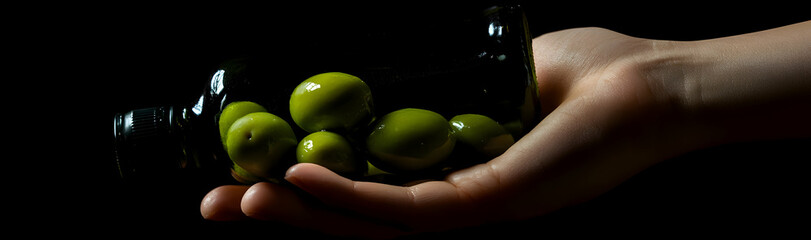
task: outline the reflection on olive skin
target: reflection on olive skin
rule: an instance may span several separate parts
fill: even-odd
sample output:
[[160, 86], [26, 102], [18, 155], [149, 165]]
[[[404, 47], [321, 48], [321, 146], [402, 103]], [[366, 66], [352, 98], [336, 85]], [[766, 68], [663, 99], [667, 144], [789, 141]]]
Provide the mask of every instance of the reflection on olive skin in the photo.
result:
[[411, 172], [425, 170], [440, 163], [448, 157], [454, 148], [456, 139], [446, 119], [437, 113], [428, 110], [408, 108], [395, 111], [384, 116], [380, 120], [374, 127], [367, 139], [366, 144], [369, 151], [375, 158], [372, 163], [384, 171], [396, 173]]

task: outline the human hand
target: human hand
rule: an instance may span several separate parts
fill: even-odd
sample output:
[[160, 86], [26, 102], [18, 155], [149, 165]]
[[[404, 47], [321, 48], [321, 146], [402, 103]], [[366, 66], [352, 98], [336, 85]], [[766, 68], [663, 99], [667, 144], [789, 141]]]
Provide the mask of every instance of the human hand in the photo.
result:
[[[638, 39], [599, 28], [584, 28], [551, 33], [532, 40], [543, 114], [547, 116], [530, 132], [513, 145], [508, 151], [486, 163], [451, 173], [442, 181], [430, 181], [411, 186], [397, 186], [378, 183], [351, 181], [317, 165], [300, 163], [288, 169], [285, 179], [313, 197], [298, 194], [292, 189], [271, 183], [258, 183], [251, 186], [223, 186], [211, 191], [201, 203], [201, 212], [207, 220], [232, 220], [248, 218], [279, 221], [304, 228], [310, 228], [331, 234], [370, 237], [390, 237], [419, 232], [444, 230], [498, 221], [527, 219], [588, 200], [609, 190], [633, 175], [662, 160], [689, 150], [728, 140], [714, 137], [698, 137], [704, 129], [696, 120], [710, 99], [695, 101], [696, 92], [688, 91], [694, 75], [712, 73], [700, 67], [682, 51], [672, 51], [683, 43]], [[712, 93], [704, 89], [699, 95]]]
[[215, 189], [203, 201], [201, 211], [207, 219], [221, 220], [248, 217], [266, 220], [279, 220], [298, 226], [317, 229], [333, 234], [390, 236], [413, 232], [441, 230], [503, 220], [528, 218], [588, 199], [608, 190], [633, 174], [661, 159], [659, 146], [652, 146], [654, 133], [661, 132], [663, 118], [668, 114], [665, 101], [656, 98], [657, 90], [649, 86], [636, 56], [647, 49], [646, 40], [632, 38], [602, 29], [575, 29], [546, 35], [533, 41], [542, 107], [548, 115], [540, 124], [502, 155], [486, 163], [452, 173], [443, 181], [431, 181], [407, 187], [349, 180], [314, 164], [299, 164], [288, 169], [285, 179], [321, 201], [307, 201], [290, 189], [271, 183], [259, 183], [252, 186], [226, 186]]

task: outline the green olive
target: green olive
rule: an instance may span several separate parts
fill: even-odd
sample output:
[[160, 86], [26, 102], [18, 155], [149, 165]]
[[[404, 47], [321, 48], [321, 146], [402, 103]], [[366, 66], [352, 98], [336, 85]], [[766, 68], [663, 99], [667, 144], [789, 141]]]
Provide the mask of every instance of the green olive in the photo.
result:
[[291, 127], [287, 122], [275, 115], [265, 112], [254, 112], [246, 115], [235, 121], [229, 129], [227, 135], [227, 151], [229, 156], [233, 162], [241, 167], [246, 171], [258, 177], [267, 178], [273, 178], [272, 172], [283, 166], [284, 159], [282, 159], [285, 154], [296, 146], [297, 142], [293, 131]]
[[446, 119], [439, 114], [428, 110], [408, 108], [392, 112], [382, 117], [376, 124], [367, 139], [367, 149], [377, 159], [373, 164], [382, 170], [393, 173], [412, 172], [426, 170], [437, 165], [447, 158], [452, 151], [456, 141], [451, 128]]
[[305, 137], [298, 145], [296, 152], [296, 156], [299, 163], [314, 163], [325, 167], [339, 174], [346, 175], [356, 174], [360, 175], [366, 171], [366, 161], [360, 159], [356, 159], [354, 153], [353, 149], [348, 141], [340, 135], [335, 133], [324, 131], [312, 133]]
[[305, 131], [314, 132], [325, 130], [352, 129], [359, 124], [368, 124], [372, 119], [372, 96], [369, 87], [359, 78], [349, 74], [337, 72], [330, 72], [316, 75], [309, 78], [304, 81], [294, 89], [289, 102], [291, 116], [294, 122]]
[[366, 176], [373, 176], [391, 174], [387, 172], [382, 170], [381, 170], [373, 165], [369, 162], [367, 160], [367, 171]]
[[524, 132], [524, 125], [520, 120], [516, 119], [517, 120], [510, 121], [502, 124], [501, 126], [508, 132], [513, 136], [513, 139], [519, 139], [523, 136]]
[[263, 181], [263, 179], [252, 174], [247, 171], [238, 165], [237, 164], [233, 164], [231, 170], [231, 174], [234, 179], [241, 183], [246, 184], [252, 184]]
[[471, 146], [478, 151], [490, 157], [495, 157], [506, 151], [515, 141], [513, 137], [507, 130], [494, 120], [486, 116], [477, 114], [464, 114], [453, 117], [449, 122], [453, 128], [458, 141], [464, 144]]
[[223, 147], [227, 148], [226, 144], [227, 140], [227, 133], [232, 124], [238, 119], [250, 113], [257, 112], [267, 112], [267, 110], [262, 106], [256, 103], [248, 101], [241, 101], [228, 104], [222, 111], [219, 117], [218, 126], [219, 124], [219, 131]]

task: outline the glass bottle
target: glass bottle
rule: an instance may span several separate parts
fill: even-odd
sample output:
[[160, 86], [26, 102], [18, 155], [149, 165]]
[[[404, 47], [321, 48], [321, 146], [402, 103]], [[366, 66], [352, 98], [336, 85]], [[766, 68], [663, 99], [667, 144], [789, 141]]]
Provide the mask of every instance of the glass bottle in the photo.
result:
[[523, 12], [518, 5], [485, 7], [474, 11], [457, 11], [435, 18], [423, 17], [404, 22], [391, 16], [388, 21], [372, 21], [357, 19], [341, 22], [343, 27], [323, 31], [324, 39], [313, 39], [298, 46], [278, 46], [255, 48], [248, 56], [226, 61], [213, 71], [201, 96], [187, 106], [168, 106], [140, 109], [116, 115], [114, 119], [114, 134], [116, 149], [116, 159], [122, 176], [127, 179], [141, 180], [170, 176], [184, 169], [197, 169], [213, 176], [230, 176], [232, 164], [222, 146], [217, 125], [219, 114], [229, 103], [237, 101], [253, 101], [261, 104], [271, 113], [285, 119], [293, 128], [299, 140], [308, 134], [293, 124], [288, 107], [289, 95], [301, 81], [313, 75], [325, 72], [345, 72], [359, 77], [368, 84], [373, 94], [375, 113], [379, 116], [403, 108], [420, 108], [434, 111], [449, 119], [458, 114], [475, 113], [489, 116], [509, 129], [516, 139], [540, 121], [538, 100], [530, 37]]

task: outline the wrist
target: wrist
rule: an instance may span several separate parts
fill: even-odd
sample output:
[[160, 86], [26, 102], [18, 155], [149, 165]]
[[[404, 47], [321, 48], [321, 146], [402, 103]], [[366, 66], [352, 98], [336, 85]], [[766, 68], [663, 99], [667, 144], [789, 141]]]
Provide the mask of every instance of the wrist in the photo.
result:
[[702, 91], [700, 81], [712, 66], [715, 61], [698, 51], [696, 42], [691, 42], [656, 40], [646, 40], [648, 46], [647, 50], [638, 55], [642, 73], [646, 78], [652, 92], [656, 93], [658, 104], [668, 113], [662, 124], [661, 134], [664, 142], [669, 148], [664, 150], [677, 154], [717, 144], [720, 138], [707, 136], [711, 133], [703, 122], [701, 110], [703, 104], [701, 99]]
[[780, 28], [737, 36], [700, 41], [684, 42], [650, 40], [650, 49], [645, 59], [646, 71], [652, 86], [661, 86], [665, 100], [673, 110], [675, 128], [682, 142], [688, 142], [691, 149], [734, 142], [811, 136], [811, 129], [807, 123], [811, 121], [811, 115], [805, 111], [811, 103], [811, 80], [808, 66], [811, 62], [811, 56], [805, 53], [811, 50], [804, 36], [811, 37], [809, 22]]

